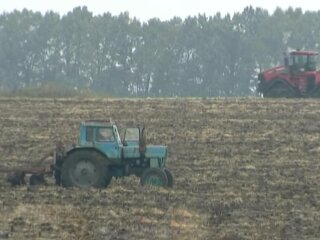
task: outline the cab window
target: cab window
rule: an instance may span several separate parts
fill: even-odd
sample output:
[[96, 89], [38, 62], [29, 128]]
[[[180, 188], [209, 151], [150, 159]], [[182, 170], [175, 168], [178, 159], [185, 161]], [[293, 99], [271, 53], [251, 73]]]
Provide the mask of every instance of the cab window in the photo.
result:
[[114, 141], [113, 129], [111, 128], [98, 128], [97, 130], [96, 137], [96, 141]]
[[139, 129], [137, 128], [127, 128], [126, 132], [125, 133], [125, 140], [128, 141], [139, 141]]

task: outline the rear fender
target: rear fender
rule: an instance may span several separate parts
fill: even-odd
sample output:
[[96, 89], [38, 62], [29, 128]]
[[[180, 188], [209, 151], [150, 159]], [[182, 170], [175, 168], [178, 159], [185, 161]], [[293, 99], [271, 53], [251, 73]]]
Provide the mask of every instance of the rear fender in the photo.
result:
[[72, 154], [77, 151], [85, 150], [89, 150], [94, 151], [102, 155], [106, 160], [108, 164], [113, 164], [114, 162], [109, 158], [107, 154], [106, 154], [100, 150], [96, 148], [92, 147], [76, 147], [78, 146], [74, 147], [66, 151], [65, 158], [71, 154]]

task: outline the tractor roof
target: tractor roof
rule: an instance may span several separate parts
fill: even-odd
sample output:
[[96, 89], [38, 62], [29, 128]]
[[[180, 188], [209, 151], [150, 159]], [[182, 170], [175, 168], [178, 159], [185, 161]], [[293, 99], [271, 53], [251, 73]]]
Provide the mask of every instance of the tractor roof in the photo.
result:
[[294, 50], [296, 51], [291, 51], [290, 54], [293, 55], [298, 55], [313, 56], [318, 55], [318, 52], [312, 51], [306, 51]]
[[115, 124], [112, 120], [113, 119], [105, 120], [98, 119], [93, 119], [91, 120], [87, 120], [82, 122], [81, 124], [87, 126], [111, 126]]

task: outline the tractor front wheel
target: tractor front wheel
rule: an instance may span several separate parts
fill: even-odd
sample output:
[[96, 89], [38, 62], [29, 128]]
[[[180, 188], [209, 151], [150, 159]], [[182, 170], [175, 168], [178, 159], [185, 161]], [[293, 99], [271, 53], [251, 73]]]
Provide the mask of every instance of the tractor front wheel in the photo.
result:
[[142, 186], [148, 185], [149, 186], [167, 187], [168, 185], [168, 180], [167, 175], [164, 170], [157, 168], [147, 168], [143, 173], [140, 179], [140, 182]]

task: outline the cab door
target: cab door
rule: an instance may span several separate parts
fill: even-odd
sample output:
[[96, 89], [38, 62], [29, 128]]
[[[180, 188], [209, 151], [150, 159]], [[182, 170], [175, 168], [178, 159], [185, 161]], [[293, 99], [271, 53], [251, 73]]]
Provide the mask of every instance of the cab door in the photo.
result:
[[145, 151], [145, 145], [146, 143], [144, 135], [144, 128], [136, 127], [132, 127], [126, 129], [124, 136], [123, 144], [124, 146], [123, 150], [125, 159], [132, 158], [139, 158], [143, 156]]
[[106, 154], [109, 158], [113, 160], [120, 161], [121, 159], [121, 148], [120, 146], [113, 127], [99, 127], [95, 129], [94, 144], [96, 148], [97, 148]]
[[130, 127], [125, 130], [124, 139], [124, 144], [128, 146], [139, 146], [140, 131], [138, 127]]

